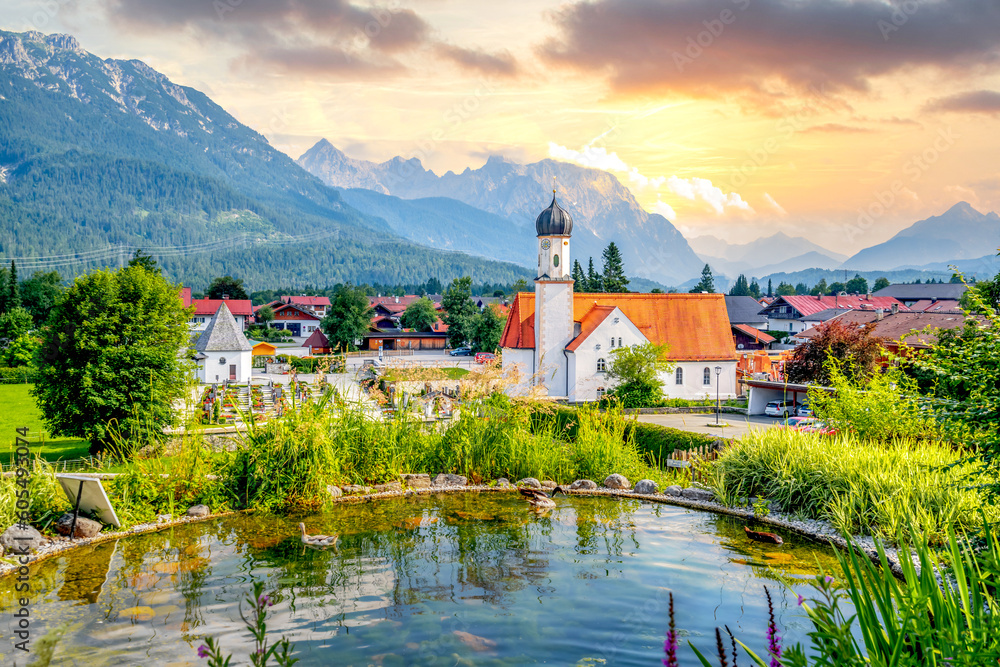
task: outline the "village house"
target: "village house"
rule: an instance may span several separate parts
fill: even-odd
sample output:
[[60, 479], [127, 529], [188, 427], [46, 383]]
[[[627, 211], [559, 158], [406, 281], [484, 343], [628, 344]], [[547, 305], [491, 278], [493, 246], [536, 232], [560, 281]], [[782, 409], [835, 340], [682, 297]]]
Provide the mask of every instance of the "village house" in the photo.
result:
[[724, 298], [721, 294], [632, 294], [574, 293], [571, 276], [570, 240], [573, 226], [571, 215], [559, 206], [554, 196], [551, 204], [537, 218], [538, 267], [534, 293], [520, 293], [515, 296], [501, 340], [504, 369], [517, 368], [524, 381], [519, 389], [526, 390], [529, 382], [543, 387], [549, 396], [564, 397], [571, 401], [594, 401], [614, 387], [607, 375], [615, 348], [651, 343], [668, 345], [668, 358], [676, 368], [661, 375], [666, 396], [691, 399], [719, 395], [724, 399], [736, 395], [736, 352]]
[[784, 331], [795, 333], [811, 328], [816, 322], [810, 321], [809, 317], [821, 311], [832, 309], [843, 310], [866, 310], [873, 311], [880, 309], [887, 311], [894, 307], [900, 310], [906, 310], [905, 306], [895, 298], [886, 296], [840, 294], [832, 296], [818, 296], [804, 295], [778, 296], [760, 312], [768, 318], [769, 323], [768, 330], [773, 332]]
[[918, 302], [951, 301], [957, 303], [968, 289], [964, 283], [915, 283], [911, 284], [892, 284], [873, 293], [874, 297], [891, 297], [896, 299], [909, 309], [913, 310], [912, 306]]
[[331, 305], [330, 298], [322, 296], [290, 295], [280, 296], [278, 303], [271, 304], [273, 308], [281, 303], [294, 305], [302, 309], [307, 309], [321, 319], [327, 314]]
[[222, 302], [206, 327], [201, 333], [195, 344], [196, 353], [194, 358], [198, 368], [198, 378], [203, 383], [216, 383], [226, 381], [244, 383], [249, 381], [252, 373], [252, 346], [246, 338], [226, 304]]
[[222, 299], [192, 299], [192, 292], [190, 287], [183, 287], [180, 294], [182, 302], [185, 308], [194, 306], [195, 310], [189, 321], [189, 326], [192, 331], [204, 331], [207, 327], [221, 304], [225, 303], [228, 309], [236, 321], [241, 331], [246, 329], [253, 315], [253, 308], [250, 300]]
[[317, 316], [310, 308], [289, 303], [280, 303], [272, 306], [274, 317], [269, 326], [275, 329], [285, 329], [294, 337], [308, 337], [315, 331], [319, 330], [322, 317]]

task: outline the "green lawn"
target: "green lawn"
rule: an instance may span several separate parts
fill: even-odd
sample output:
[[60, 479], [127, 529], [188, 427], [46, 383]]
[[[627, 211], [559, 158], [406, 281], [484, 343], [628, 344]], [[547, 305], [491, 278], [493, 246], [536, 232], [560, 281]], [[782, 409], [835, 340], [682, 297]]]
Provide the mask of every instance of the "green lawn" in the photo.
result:
[[40, 454], [42, 458], [49, 461], [80, 458], [88, 455], [88, 444], [86, 440], [70, 438], [45, 437], [44, 442], [38, 445], [38, 434], [45, 429], [40, 411], [30, 393], [33, 384], [0, 384], [0, 442], [0, 462], [6, 465], [10, 463], [18, 428], [24, 426], [28, 427], [31, 450]]

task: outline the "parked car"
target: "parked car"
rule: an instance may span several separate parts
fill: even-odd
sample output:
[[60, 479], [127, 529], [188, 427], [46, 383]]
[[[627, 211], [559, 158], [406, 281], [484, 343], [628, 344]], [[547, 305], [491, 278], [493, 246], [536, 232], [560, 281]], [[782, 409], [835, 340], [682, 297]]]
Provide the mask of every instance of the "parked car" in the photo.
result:
[[816, 433], [824, 435], [834, 435], [838, 432], [836, 430], [828, 426], [823, 422], [817, 420], [808, 425], [801, 428], [800, 431], [807, 433]]
[[782, 400], [778, 401], [772, 401], [767, 404], [765, 408], [765, 415], [773, 417], [780, 417], [785, 418], [794, 415], [796, 407], [795, 402], [791, 400]]
[[813, 417], [814, 415], [813, 411], [809, 403], [801, 403], [796, 412], [796, 416], [803, 417]]
[[815, 419], [810, 417], [804, 417], [794, 416], [796, 417], [791, 417], [786, 420], [785, 425], [790, 428], [803, 431], [807, 431], [808, 428], [817, 423]]
[[472, 349], [469, 347], [460, 347], [454, 349], [449, 352], [450, 356], [468, 356], [472, 354]]
[[492, 353], [486, 352], [480, 352], [475, 355], [475, 359], [476, 363], [483, 364], [492, 361], [496, 360], [496, 355]]

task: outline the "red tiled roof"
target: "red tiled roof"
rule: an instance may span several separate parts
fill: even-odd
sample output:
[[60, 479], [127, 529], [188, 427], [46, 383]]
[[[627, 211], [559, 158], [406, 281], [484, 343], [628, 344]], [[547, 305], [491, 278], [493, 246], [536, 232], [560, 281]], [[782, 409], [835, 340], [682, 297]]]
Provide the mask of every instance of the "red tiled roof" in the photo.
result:
[[[931, 345], [938, 339], [934, 331], [957, 329], [966, 325], [966, 318], [963, 313], [945, 312], [930, 313], [926, 312], [901, 312], [894, 314], [885, 314], [880, 321], [877, 313], [866, 311], [855, 311], [844, 314], [834, 320], [846, 326], [862, 327], [868, 324], [874, 324], [871, 334], [887, 341], [896, 341], [901, 339], [908, 345], [915, 347], [926, 347]], [[824, 325], [819, 325], [795, 335], [798, 339], [810, 339], [821, 334]], [[929, 327], [930, 333], [922, 330]]]
[[859, 310], [864, 309], [876, 309], [881, 308], [889, 311], [894, 304], [902, 311], [908, 310], [903, 304], [893, 297], [868, 297], [857, 295], [827, 296], [792, 295], [779, 297], [767, 307], [772, 308], [784, 302], [791, 306], [803, 316], [808, 316], [823, 310], [834, 308], [839, 308]]
[[908, 308], [912, 311], [921, 312], [957, 312], [961, 311], [960, 305], [959, 301], [947, 299], [942, 300], [924, 299], [911, 304]]
[[586, 313], [580, 321], [581, 329], [580, 334], [567, 345], [566, 349], [570, 351], [575, 351], [599, 326], [611, 313], [615, 311], [616, 307], [611, 305], [595, 305], [591, 310]]
[[746, 324], [733, 324], [732, 328], [754, 339], [763, 344], [768, 344], [773, 343], [776, 339], [768, 334]]
[[185, 309], [191, 306], [192, 299], [191, 297], [192, 291], [190, 287], [182, 287], [180, 293], [181, 300]]
[[234, 316], [243, 316], [250, 317], [253, 313], [252, 304], [250, 300], [219, 299], [195, 299], [190, 302], [196, 309], [194, 315], [214, 316], [220, 306], [224, 303]]
[[273, 307], [276, 319], [280, 319], [280, 314], [284, 311], [291, 309], [293, 309], [301, 313], [305, 318], [317, 320], [321, 319], [310, 310], [292, 303], [285, 303]]
[[[723, 294], [630, 294], [578, 293], [574, 295], [574, 321], [581, 323], [581, 328], [595, 306], [617, 307], [652, 343], [669, 345], [668, 358], [672, 360], [730, 359], [737, 357]], [[515, 296], [501, 341], [501, 348], [534, 349], [534, 307], [535, 297], [533, 293], [520, 293]], [[587, 325], [597, 327], [592, 321]]]
[[301, 304], [307, 306], [331, 306], [330, 298], [323, 296], [285, 295], [281, 297], [281, 301], [287, 303]]

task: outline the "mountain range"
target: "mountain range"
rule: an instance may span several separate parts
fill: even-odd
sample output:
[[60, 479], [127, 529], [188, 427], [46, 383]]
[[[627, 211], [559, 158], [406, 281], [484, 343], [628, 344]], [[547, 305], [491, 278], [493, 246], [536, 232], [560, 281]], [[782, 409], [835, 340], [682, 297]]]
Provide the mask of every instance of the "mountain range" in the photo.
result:
[[[574, 220], [572, 255], [585, 267], [590, 256], [600, 271], [602, 251], [611, 240], [620, 248], [628, 273], [672, 286], [699, 274], [704, 263], [691, 249], [683, 235], [664, 217], [646, 212], [631, 193], [615, 176], [605, 171], [548, 159], [524, 165], [496, 155], [489, 157], [483, 167], [436, 175], [418, 160], [399, 157], [380, 163], [350, 158], [325, 139], [318, 142], [298, 159], [299, 164], [329, 185], [345, 189], [344, 199], [361, 210], [383, 218], [395, 233], [417, 242], [443, 248], [458, 242], [463, 250], [492, 257], [503, 246], [513, 249], [504, 259], [522, 257], [526, 266], [535, 266], [536, 252], [532, 240], [534, 219], [550, 202], [554, 185], [559, 203], [570, 212]], [[349, 189], [363, 189], [381, 196], [363, 195], [369, 202], [385, 207], [388, 196], [413, 203], [443, 213], [444, 200], [455, 200], [487, 214], [479, 224], [463, 225], [462, 237], [430, 237], [426, 227], [398, 215], [386, 216], [361, 204], [361, 194], [349, 195]], [[497, 216], [507, 222], [498, 225]]]
[[781, 232], [743, 244], [732, 244], [713, 236], [695, 237], [689, 240], [692, 249], [717, 272], [730, 276], [742, 274], [759, 276], [771, 273], [790, 272], [813, 268], [831, 269], [839, 266], [848, 256], [830, 251], [802, 237], [791, 237]]
[[421, 246], [393, 233], [384, 220], [361, 213], [344, 201], [339, 192], [322, 183], [199, 91], [175, 84], [142, 62], [102, 59], [81, 49], [72, 36], [0, 32], [0, 254], [19, 259], [21, 270], [56, 268], [70, 274], [121, 261], [129, 250], [140, 247], [156, 256], [168, 275], [198, 287], [224, 272], [240, 276], [253, 288], [334, 284], [340, 282], [419, 283], [433, 276], [444, 280], [471, 274], [476, 282], [505, 283], [532, 276], [524, 267]]

